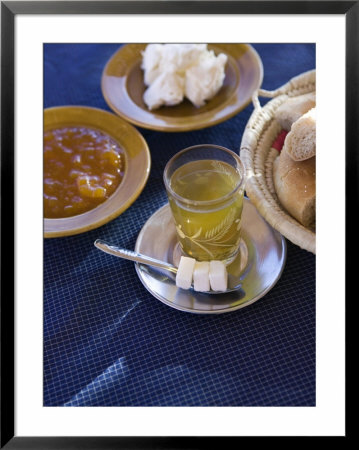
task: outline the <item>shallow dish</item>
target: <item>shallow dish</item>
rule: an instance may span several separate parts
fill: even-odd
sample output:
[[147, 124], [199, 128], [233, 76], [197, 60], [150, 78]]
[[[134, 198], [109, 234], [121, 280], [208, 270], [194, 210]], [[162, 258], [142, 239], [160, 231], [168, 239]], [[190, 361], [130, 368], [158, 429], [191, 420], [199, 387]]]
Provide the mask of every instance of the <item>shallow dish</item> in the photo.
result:
[[75, 106], [47, 108], [44, 112], [44, 131], [63, 126], [83, 126], [96, 129], [107, 134], [115, 140], [124, 151], [125, 163], [125, 171], [123, 179], [117, 189], [106, 201], [90, 211], [72, 217], [51, 219], [44, 218], [44, 236], [48, 238], [66, 236], [82, 233], [98, 227], [117, 217], [133, 203], [142, 191], [148, 179], [151, 163], [150, 153], [146, 142], [140, 133], [131, 125], [112, 113], [95, 108]]
[[[137, 263], [135, 265], [136, 271], [142, 283], [151, 294], [165, 304], [179, 310], [193, 313], [206, 314], [216, 314], [234, 311], [249, 305], [263, 297], [278, 281], [284, 268], [286, 257], [286, 242], [282, 235], [267, 224], [247, 198], [245, 199], [242, 219], [243, 223], [241, 249], [241, 255], [227, 267], [230, 275], [238, 278], [240, 287], [234, 291], [223, 294], [213, 295], [192, 290], [184, 290], [177, 287], [175, 281], [175, 276], [167, 271], [154, 268]], [[134, 251], [177, 265], [180, 257], [173, 220], [168, 203], [154, 213], [145, 224], [140, 233], [136, 242]]]
[[102, 75], [101, 85], [104, 98], [112, 110], [122, 117], [134, 124], [141, 127], [161, 131], [189, 131], [209, 127], [224, 121], [233, 116], [243, 109], [250, 103], [253, 92], [260, 87], [263, 77], [263, 69], [261, 59], [253, 47], [247, 44], [208, 44], [208, 49], [213, 49], [216, 54], [223, 52], [229, 57], [226, 67], [224, 84], [219, 92], [208, 102], [203, 107], [197, 108], [189, 101], [185, 100], [180, 104], [169, 107], [162, 107], [151, 112], [143, 102], [143, 94], [146, 88], [141, 67], [142, 56], [141, 52], [145, 49], [147, 44], [127, 44], [121, 47], [111, 58], [106, 65]]

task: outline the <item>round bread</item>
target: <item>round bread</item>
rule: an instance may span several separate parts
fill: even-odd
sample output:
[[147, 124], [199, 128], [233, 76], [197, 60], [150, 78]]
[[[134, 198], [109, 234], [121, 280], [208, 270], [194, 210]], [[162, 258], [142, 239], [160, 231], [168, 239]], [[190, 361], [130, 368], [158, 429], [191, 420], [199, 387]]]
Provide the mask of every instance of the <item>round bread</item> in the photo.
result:
[[273, 167], [273, 174], [274, 186], [279, 200], [284, 209], [304, 226], [311, 229], [315, 229], [316, 191], [316, 165], [315, 156], [309, 159], [302, 161], [294, 161], [287, 153], [284, 148], [274, 162]]
[[284, 130], [290, 131], [293, 123], [297, 121], [301, 116], [316, 106], [316, 92], [311, 92], [305, 94], [294, 97], [289, 98], [280, 106], [279, 106], [275, 112], [275, 118], [279, 123]]

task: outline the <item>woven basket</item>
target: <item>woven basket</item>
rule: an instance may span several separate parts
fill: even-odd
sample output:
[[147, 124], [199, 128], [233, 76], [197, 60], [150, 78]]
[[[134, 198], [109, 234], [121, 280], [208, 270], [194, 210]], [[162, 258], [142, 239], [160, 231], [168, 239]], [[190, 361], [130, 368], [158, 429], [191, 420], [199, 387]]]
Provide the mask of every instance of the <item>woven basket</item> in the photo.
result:
[[[274, 91], [258, 90], [253, 95], [254, 110], [245, 129], [241, 142], [240, 155], [246, 169], [246, 192], [249, 198], [269, 224], [289, 240], [303, 249], [315, 254], [315, 233], [311, 230], [304, 227], [284, 210], [278, 199], [274, 188], [273, 175], [273, 163], [279, 152], [271, 146], [282, 129], [274, 117], [275, 111], [287, 98], [314, 91], [316, 87], [315, 70], [302, 74], [292, 79], [286, 84]], [[273, 98], [262, 108], [258, 99], [259, 96]]]

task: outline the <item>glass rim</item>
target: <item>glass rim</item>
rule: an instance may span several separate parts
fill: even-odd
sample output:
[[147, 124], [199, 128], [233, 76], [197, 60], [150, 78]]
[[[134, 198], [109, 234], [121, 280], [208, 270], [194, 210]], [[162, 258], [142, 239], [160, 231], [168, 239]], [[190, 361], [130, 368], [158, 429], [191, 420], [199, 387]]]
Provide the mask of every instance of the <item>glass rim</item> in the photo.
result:
[[[202, 206], [213, 205], [228, 199], [237, 191], [241, 188], [244, 183], [245, 177], [245, 168], [243, 163], [239, 156], [233, 151], [225, 147], [214, 144], [200, 144], [188, 147], [176, 153], [167, 163], [165, 167], [163, 177], [165, 186], [167, 191], [176, 199], [188, 205], [193, 205]], [[168, 171], [171, 163], [180, 156], [187, 151], [200, 148], [201, 147], [206, 147], [219, 149], [224, 151], [232, 156], [236, 161], [239, 166], [242, 173], [242, 177], [241, 178], [234, 189], [228, 193], [221, 197], [216, 199], [210, 200], [192, 200], [181, 196], [174, 191], [170, 185], [169, 180], [167, 176]]]

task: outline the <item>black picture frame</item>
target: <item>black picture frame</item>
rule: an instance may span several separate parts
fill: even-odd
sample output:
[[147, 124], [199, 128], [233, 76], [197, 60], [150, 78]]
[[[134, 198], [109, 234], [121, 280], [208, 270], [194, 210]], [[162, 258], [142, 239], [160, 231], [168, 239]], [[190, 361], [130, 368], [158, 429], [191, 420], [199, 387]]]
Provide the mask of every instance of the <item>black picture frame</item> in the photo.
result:
[[[350, 202], [357, 204], [358, 184], [358, 166], [359, 134], [357, 130], [358, 123], [359, 91], [358, 85], [359, 73], [358, 61], [359, 49], [359, 1], [196, 1], [34, 1], [1, 1], [1, 209], [0, 223], [1, 227], [1, 431], [0, 449], [118, 449], [147, 448], [151, 449], [168, 448], [201, 448], [219, 444], [229, 447], [233, 440], [237, 443], [237, 438], [215, 437], [86, 437], [35, 437], [15, 436], [14, 375], [14, 308], [15, 294], [14, 251], [15, 245], [14, 236], [14, 74], [15, 16], [19, 14], [194, 14], [332, 14], [345, 15], [346, 29], [346, 179], [345, 184], [346, 194], [346, 236], [354, 235], [355, 221], [349, 220]], [[346, 244], [346, 266], [350, 266], [353, 249]], [[349, 284], [351, 280], [346, 272], [346, 286], [350, 292]]]

